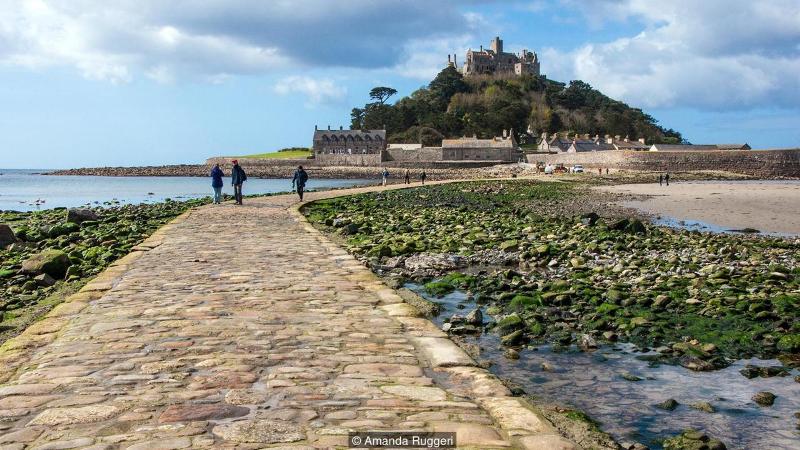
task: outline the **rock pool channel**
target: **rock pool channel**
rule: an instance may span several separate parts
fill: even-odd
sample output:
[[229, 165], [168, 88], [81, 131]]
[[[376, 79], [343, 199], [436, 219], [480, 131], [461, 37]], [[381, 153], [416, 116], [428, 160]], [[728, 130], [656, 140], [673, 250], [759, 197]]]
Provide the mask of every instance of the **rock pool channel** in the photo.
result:
[[[747, 378], [739, 372], [748, 364], [763, 366], [782, 366], [778, 360], [749, 359], [739, 360], [724, 369], [708, 372], [695, 372], [679, 366], [651, 363], [647, 357], [655, 352], [641, 352], [631, 345], [602, 346], [594, 351], [585, 352], [574, 346], [558, 351], [547, 345], [519, 350], [519, 360], [505, 358], [498, 335], [485, 331], [477, 335], [464, 335], [465, 341], [479, 346], [482, 358], [494, 362], [489, 370], [499, 377], [518, 385], [539, 401], [557, 403], [582, 410], [599, 423], [601, 429], [620, 441], [636, 441], [655, 449], [662, 448], [661, 441], [690, 428], [702, 431], [726, 444], [728, 449], [800, 449], [800, 434], [795, 413], [800, 412], [800, 384], [793, 379], [800, 371], [793, 369], [785, 376]], [[453, 314], [463, 315], [477, 306], [464, 292], [456, 291], [441, 298], [429, 296], [422, 285], [410, 283], [404, 286], [425, 298], [441, 305], [441, 312], [432, 320], [441, 327]], [[776, 396], [773, 406], [760, 407], [750, 398], [759, 391], [770, 391]], [[672, 398], [679, 404], [671, 411], [655, 406]], [[703, 411], [692, 406], [705, 401], [713, 407], [713, 412]], [[485, 323], [491, 319], [483, 310]]]

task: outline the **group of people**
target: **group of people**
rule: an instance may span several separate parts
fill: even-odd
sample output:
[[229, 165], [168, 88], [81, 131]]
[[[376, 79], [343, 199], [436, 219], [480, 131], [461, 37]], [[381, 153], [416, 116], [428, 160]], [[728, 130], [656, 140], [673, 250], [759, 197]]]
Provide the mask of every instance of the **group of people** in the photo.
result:
[[[238, 160], [232, 160], [231, 183], [234, 189], [234, 200], [237, 205], [242, 205], [242, 188], [244, 183], [247, 179], [247, 175], [243, 168], [239, 165]], [[222, 191], [224, 173], [219, 164], [215, 164], [212, 169], [210, 175], [212, 179], [212, 186], [214, 194], [213, 199], [213, 204], [220, 204], [223, 198]], [[309, 177], [303, 166], [298, 166], [294, 173], [292, 180], [292, 190], [298, 194], [300, 201], [303, 201], [305, 187]], [[382, 183], [386, 187], [390, 174], [386, 168], [381, 171]], [[404, 180], [405, 184], [411, 184], [411, 172], [407, 168], [404, 175]], [[423, 170], [419, 175], [419, 179], [424, 186], [427, 176], [426, 172]]]
[[[244, 183], [247, 179], [247, 175], [243, 168], [239, 165], [238, 160], [232, 160], [231, 183], [234, 189], [234, 200], [237, 205], [242, 205], [242, 188]], [[210, 173], [212, 180], [212, 186], [214, 194], [213, 200], [214, 204], [220, 204], [222, 200], [222, 190], [224, 173], [218, 164], [215, 164]], [[298, 166], [294, 173], [292, 181], [292, 190], [298, 194], [301, 201], [303, 200], [305, 186], [309, 178], [307, 173], [302, 166]]]
[[670, 176], [668, 172], [664, 174], [659, 174], [658, 181], [660, 186], [664, 186], [663, 185], [665, 182], [667, 187], [669, 184]]
[[[387, 185], [390, 174], [386, 168], [384, 168], [381, 174], [382, 178], [382, 185], [385, 186]], [[411, 173], [409, 169], [406, 169], [403, 179], [405, 184], [411, 184]], [[419, 176], [419, 179], [424, 186], [427, 176], [426, 172], [423, 169]]]

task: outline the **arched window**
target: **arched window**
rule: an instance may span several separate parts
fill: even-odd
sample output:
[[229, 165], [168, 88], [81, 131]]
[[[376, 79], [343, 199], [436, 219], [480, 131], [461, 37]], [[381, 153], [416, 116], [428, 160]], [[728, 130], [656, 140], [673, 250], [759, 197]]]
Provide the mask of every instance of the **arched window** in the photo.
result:
[[325, 142], [329, 142], [330, 140], [328, 136], [323, 134], [322, 139]]

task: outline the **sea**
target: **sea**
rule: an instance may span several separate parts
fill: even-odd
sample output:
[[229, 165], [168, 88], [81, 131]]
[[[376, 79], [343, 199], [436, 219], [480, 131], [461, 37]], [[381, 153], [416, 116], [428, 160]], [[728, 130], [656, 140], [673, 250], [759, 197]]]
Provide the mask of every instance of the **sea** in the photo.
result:
[[[213, 195], [210, 177], [120, 177], [43, 175], [47, 170], [25, 169], [0, 169], [0, 210], [32, 211], [64, 207], [97, 206], [114, 206], [124, 204], [158, 203], [167, 199], [183, 200]], [[244, 195], [284, 192], [292, 191], [291, 179], [269, 179], [249, 178], [244, 186]], [[306, 190], [318, 190], [374, 184], [377, 180], [355, 179], [310, 179], [306, 186]], [[228, 179], [222, 192], [233, 195], [233, 191]]]

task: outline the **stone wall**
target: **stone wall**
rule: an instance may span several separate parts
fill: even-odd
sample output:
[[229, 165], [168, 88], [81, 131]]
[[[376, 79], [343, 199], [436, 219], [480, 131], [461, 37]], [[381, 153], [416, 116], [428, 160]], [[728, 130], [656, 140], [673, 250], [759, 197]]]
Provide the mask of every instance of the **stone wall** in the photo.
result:
[[405, 162], [419, 162], [442, 161], [442, 147], [424, 147], [420, 149], [411, 149], [407, 150], [403, 149], [387, 149], [385, 152], [386, 156], [385, 161]]
[[563, 153], [546, 155], [536, 154], [527, 155], [527, 161], [533, 163], [539, 161], [568, 166], [580, 164], [587, 168], [610, 168], [657, 171], [675, 171], [716, 170], [726, 171], [759, 177], [785, 177], [800, 178], [800, 149], [783, 149], [779, 150], [704, 151], [644, 152], [620, 151], [611, 151], [576, 153], [567, 154]]
[[370, 154], [356, 154], [352, 155], [342, 154], [316, 154], [313, 161], [315, 165], [322, 166], [345, 166], [368, 167], [377, 167], [381, 165], [383, 160], [382, 153]]

